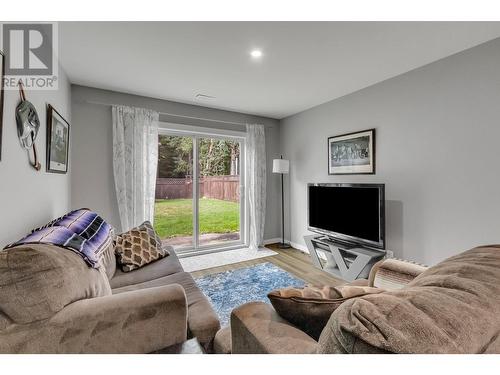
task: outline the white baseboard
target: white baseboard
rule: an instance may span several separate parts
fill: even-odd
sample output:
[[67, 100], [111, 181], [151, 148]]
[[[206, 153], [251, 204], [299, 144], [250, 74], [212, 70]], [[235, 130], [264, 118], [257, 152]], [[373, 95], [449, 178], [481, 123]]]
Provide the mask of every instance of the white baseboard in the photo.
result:
[[[309, 254], [309, 252], [306, 246], [295, 242], [293, 242], [287, 239], [284, 240], [289, 243], [294, 248], [299, 250], [307, 254]], [[282, 240], [282, 238], [270, 238], [272, 239], [267, 239], [263, 241], [264, 245], [266, 245], [276, 243], [280, 243]]]
[[267, 239], [263, 240], [264, 245], [273, 244], [273, 243], [277, 243], [281, 242], [281, 238], [270, 238], [272, 239]]
[[289, 241], [292, 247], [301, 251], [307, 254], [309, 254], [309, 251], [306, 245], [299, 244], [299, 243]]

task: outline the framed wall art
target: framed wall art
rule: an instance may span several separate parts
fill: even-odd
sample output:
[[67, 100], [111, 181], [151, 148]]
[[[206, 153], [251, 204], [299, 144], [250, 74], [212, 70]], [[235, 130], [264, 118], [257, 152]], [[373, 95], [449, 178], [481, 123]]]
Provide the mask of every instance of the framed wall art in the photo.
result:
[[329, 137], [328, 140], [328, 174], [332, 175], [339, 174], [375, 174], [375, 129], [368, 130]]
[[58, 173], [67, 173], [69, 164], [69, 152], [70, 130], [70, 125], [60, 114], [56, 109], [49, 104], [47, 108], [47, 158], [46, 162], [47, 166], [47, 172]]

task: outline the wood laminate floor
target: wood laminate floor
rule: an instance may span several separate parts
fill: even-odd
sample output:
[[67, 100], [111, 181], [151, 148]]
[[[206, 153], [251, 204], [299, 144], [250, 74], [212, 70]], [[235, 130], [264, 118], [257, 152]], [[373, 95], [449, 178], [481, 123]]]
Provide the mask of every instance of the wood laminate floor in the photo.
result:
[[254, 265], [266, 262], [270, 262], [288, 272], [310, 284], [317, 285], [328, 285], [335, 286], [347, 283], [346, 282], [333, 276], [328, 273], [317, 268], [313, 265], [310, 256], [299, 250], [293, 248], [287, 249], [279, 249], [276, 243], [265, 246], [278, 253], [278, 255], [231, 264], [193, 272], [190, 274], [195, 278], [241, 268], [250, 267]]

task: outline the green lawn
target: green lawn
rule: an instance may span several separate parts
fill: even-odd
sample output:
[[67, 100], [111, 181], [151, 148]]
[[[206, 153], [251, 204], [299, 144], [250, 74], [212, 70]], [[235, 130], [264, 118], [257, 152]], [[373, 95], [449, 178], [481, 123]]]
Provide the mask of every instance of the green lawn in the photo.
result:
[[[188, 236], [193, 234], [192, 225], [192, 199], [172, 199], [170, 200], [157, 200], [155, 204], [155, 220], [154, 225], [155, 229], [161, 238], [167, 238], [179, 236]], [[222, 233], [237, 232], [239, 229], [239, 203], [214, 199], [203, 199], [199, 201], [200, 233]]]

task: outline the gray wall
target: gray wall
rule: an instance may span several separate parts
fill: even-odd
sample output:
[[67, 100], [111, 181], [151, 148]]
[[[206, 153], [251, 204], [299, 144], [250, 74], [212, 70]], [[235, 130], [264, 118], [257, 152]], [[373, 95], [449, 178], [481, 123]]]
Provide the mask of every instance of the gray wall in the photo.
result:
[[[73, 85], [72, 90], [73, 146], [72, 144], [73, 170], [71, 184], [72, 195], [71, 204], [73, 208], [84, 207], [89, 207], [97, 211], [115, 227], [120, 228], [120, 223], [114, 185], [112, 158], [112, 130], [111, 107], [87, 103], [96, 102], [118, 104], [148, 108], [162, 112], [173, 113], [188, 116], [246, 123], [259, 123], [266, 126], [266, 149], [268, 161], [267, 171], [268, 187], [265, 239], [275, 238], [280, 236], [279, 202], [276, 198], [279, 193], [279, 181], [278, 176], [272, 174], [272, 159], [279, 157], [279, 121], [272, 119], [190, 105], [86, 87]], [[160, 120], [192, 125], [223, 129], [244, 130], [244, 126], [182, 119], [177, 117], [160, 116]]]
[[[343, 182], [386, 183], [388, 248], [400, 257], [431, 264], [476, 245], [500, 242], [500, 38], [479, 46], [282, 120], [281, 125], [281, 144], [283, 155], [291, 160], [288, 200], [290, 221], [287, 225], [292, 242], [304, 245], [303, 236], [307, 234], [306, 203], [306, 183], [311, 182]], [[377, 128], [376, 160], [378, 173], [372, 176], [327, 176], [327, 137], [369, 128]]]
[[0, 229], [0, 248], [9, 243], [19, 239], [33, 229], [68, 211], [70, 203], [70, 176], [72, 168], [71, 164], [67, 175], [46, 173], [46, 105], [51, 103], [71, 125], [70, 90], [70, 85], [63, 70], [59, 66], [59, 89], [55, 91], [46, 91], [26, 90], [27, 99], [35, 105], [40, 119], [41, 124], [36, 143], [39, 158], [43, 169], [37, 173], [29, 164], [26, 152], [20, 145], [17, 134], [15, 115], [15, 108], [20, 100], [18, 91], [6, 90], [3, 117], [2, 158], [0, 162]]

